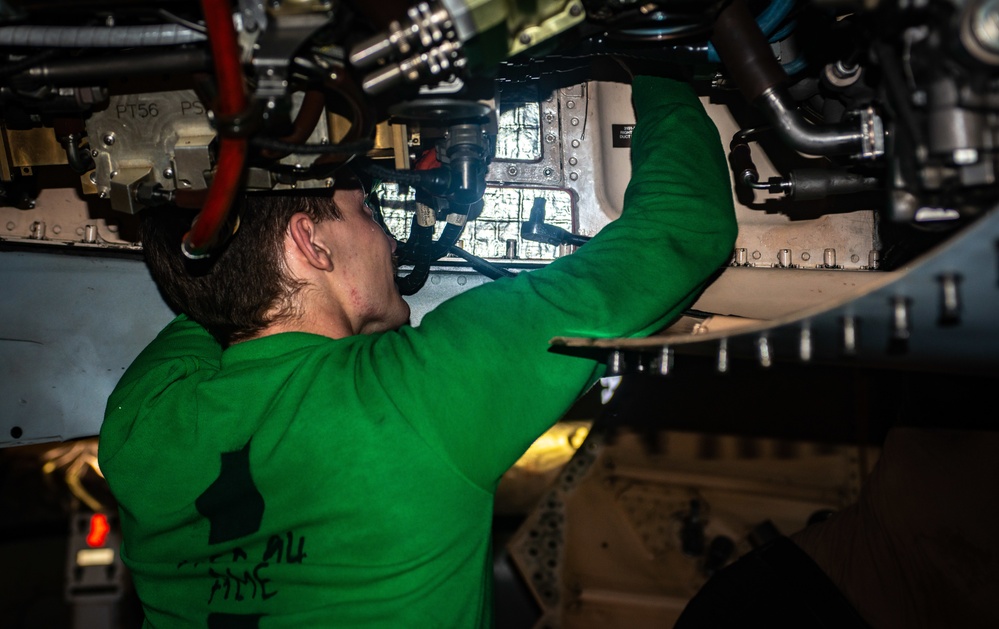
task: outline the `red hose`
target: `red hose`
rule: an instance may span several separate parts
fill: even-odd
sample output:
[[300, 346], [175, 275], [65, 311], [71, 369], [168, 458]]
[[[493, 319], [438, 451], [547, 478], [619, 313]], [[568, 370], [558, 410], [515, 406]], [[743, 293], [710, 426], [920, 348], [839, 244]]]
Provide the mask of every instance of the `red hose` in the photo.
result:
[[[184, 254], [192, 258], [204, 257], [216, 243], [221, 226], [226, 220], [241, 179], [247, 151], [247, 142], [245, 138], [222, 137], [216, 170], [203, 207], [182, 244]], [[230, 3], [225, 0], [201, 0], [202, 8], [212, 53], [218, 90], [215, 115], [218, 120], [227, 120], [242, 114], [247, 108], [247, 95], [240, 62], [240, 54], [233, 22]]]

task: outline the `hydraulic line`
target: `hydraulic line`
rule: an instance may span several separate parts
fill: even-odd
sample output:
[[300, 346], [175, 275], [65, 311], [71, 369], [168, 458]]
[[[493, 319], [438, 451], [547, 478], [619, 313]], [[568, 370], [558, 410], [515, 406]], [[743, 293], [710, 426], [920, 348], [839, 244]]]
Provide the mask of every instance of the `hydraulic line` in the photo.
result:
[[93, 56], [53, 60], [47, 63], [36, 63], [21, 75], [14, 77], [27, 84], [51, 84], [61, 86], [88, 86], [94, 83], [118, 77], [142, 74], [185, 74], [205, 71], [211, 62], [206, 51], [200, 48], [170, 50], [155, 52], [142, 52], [125, 55], [101, 56]]
[[743, 0], [734, 0], [717, 16], [712, 43], [746, 100], [761, 110], [791, 148], [809, 155], [848, 155], [870, 159], [881, 156], [884, 151], [884, 137], [880, 118], [871, 110], [859, 112], [859, 119], [835, 124], [817, 125], [809, 124], [798, 111], [786, 87], [788, 75], [774, 57], [767, 40]]
[[0, 46], [7, 47], [67, 48], [103, 48], [169, 46], [205, 41], [206, 35], [175, 24], [161, 24], [163, 25], [98, 27], [94, 26], [34, 26], [28, 25], [0, 27]]
[[473, 269], [491, 279], [498, 279], [502, 277], [513, 277], [515, 273], [472, 254], [457, 246], [453, 246], [448, 250], [451, 254], [461, 258], [469, 262]]
[[374, 177], [423, 189], [434, 195], [441, 195], [447, 192], [451, 183], [451, 170], [445, 166], [423, 170], [411, 170], [387, 168], [374, 163], [368, 162], [360, 167]]
[[[196, 218], [191, 229], [184, 237], [182, 244], [182, 252], [191, 259], [206, 258], [211, 248], [217, 244], [221, 227], [226, 221], [243, 173], [247, 150], [246, 138], [228, 136], [220, 132], [220, 147], [217, 168], [202, 210]], [[202, 8], [211, 46], [218, 89], [216, 116], [225, 124], [246, 112], [248, 99], [239, 59], [239, 50], [229, 2], [214, 0], [201, 0]]]
[[[757, 16], [756, 20], [761, 32], [768, 37], [772, 34], [774, 30], [787, 16], [790, 12], [794, 4], [794, 0], [774, 0]], [[716, 63], [721, 61], [718, 53], [713, 43], [709, 42], [707, 49], [708, 61]]]

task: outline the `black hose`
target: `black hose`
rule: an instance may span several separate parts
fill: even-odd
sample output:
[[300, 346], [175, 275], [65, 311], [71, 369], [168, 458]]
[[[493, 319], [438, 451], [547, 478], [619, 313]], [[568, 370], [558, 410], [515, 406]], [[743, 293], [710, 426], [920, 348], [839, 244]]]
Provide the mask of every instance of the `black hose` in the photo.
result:
[[54, 49], [49, 49], [19, 60], [0, 67], [0, 76], [8, 76], [22, 72], [55, 56], [58, 51]]
[[444, 167], [422, 170], [393, 169], [384, 167], [369, 161], [358, 166], [363, 170], [375, 178], [399, 183], [426, 191], [432, 195], [442, 195], [449, 191], [451, 183], [451, 172], [449, 168]]
[[438, 240], [434, 242], [431, 255], [434, 260], [444, 257], [457, 242], [464, 230], [464, 224], [460, 225], [448, 222], [445, 226]]
[[412, 262], [413, 268], [406, 276], [396, 276], [396, 284], [401, 295], [408, 296], [416, 293], [425, 283], [428, 278], [432, 261], [431, 257], [433, 246], [433, 226], [424, 226], [418, 225], [415, 215], [409, 238], [404, 245], [404, 251], [397, 250], [397, 254], [401, 263]]
[[503, 277], [512, 277], [517, 274], [510, 271], [472, 254], [456, 246], [452, 246], [448, 252], [469, 262], [473, 269], [491, 279], [497, 279]]
[[26, 85], [51, 84], [61, 86], [89, 86], [96, 82], [128, 76], [166, 74], [188, 74], [209, 71], [212, 67], [210, 54], [204, 47], [167, 50], [154, 53], [135, 53], [66, 59], [32, 67], [28, 71], [17, 76], [18, 82]]
[[65, 149], [68, 164], [73, 171], [78, 174], [83, 174], [94, 168], [94, 163], [88, 151], [78, 147], [79, 137], [76, 133], [69, 133], [62, 140]]
[[763, 94], [787, 81], [787, 75], [776, 59], [770, 45], [744, 0], [733, 0], [717, 17], [711, 42], [722, 62], [735, 80], [740, 90], [748, 102], [754, 102]]
[[[409, 237], [406, 242], [400, 244], [395, 251], [399, 264], [412, 264], [412, 269], [406, 276], [396, 276], [396, 283], [400, 293], [405, 296], [414, 294], [425, 284], [430, 272], [430, 267], [434, 260], [433, 253], [434, 247], [433, 234], [435, 221], [429, 221], [428, 225], [421, 224], [420, 218], [422, 213], [430, 213], [436, 218], [438, 209], [435, 199], [422, 192], [417, 192], [417, 204], [424, 207], [413, 214]], [[424, 220], [430, 217], [424, 216]]]
[[837, 124], [811, 125], [798, 112], [786, 86], [787, 75], [774, 56], [769, 43], [743, 0], [734, 0], [719, 14], [712, 41], [720, 58], [734, 79], [744, 97], [763, 112], [788, 146], [807, 155], [851, 155], [869, 157], [880, 151], [881, 137], [876, 137], [875, 132], [868, 134], [860, 120]]

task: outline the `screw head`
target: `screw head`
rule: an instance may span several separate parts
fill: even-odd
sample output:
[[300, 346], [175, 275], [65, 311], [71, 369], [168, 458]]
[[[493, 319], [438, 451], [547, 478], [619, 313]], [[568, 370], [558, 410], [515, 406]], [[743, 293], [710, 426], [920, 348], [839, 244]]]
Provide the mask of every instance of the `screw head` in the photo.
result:
[[113, 133], [108, 133], [103, 136], [103, 141], [105, 145], [110, 146], [114, 145], [116, 139]]

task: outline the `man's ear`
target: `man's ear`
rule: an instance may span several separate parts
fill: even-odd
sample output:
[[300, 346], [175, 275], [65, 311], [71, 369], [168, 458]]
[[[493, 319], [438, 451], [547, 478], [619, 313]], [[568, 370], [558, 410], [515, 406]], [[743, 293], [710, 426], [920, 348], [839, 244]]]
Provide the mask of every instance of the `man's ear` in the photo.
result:
[[332, 253], [329, 243], [325, 242], [318, 230], [316, 222], [307, 214], [300, 212], [293, 215], [289, 223], [288, 231], [296, 250], [306, 262], [318, 270], [329, 271], [333, 269]]

